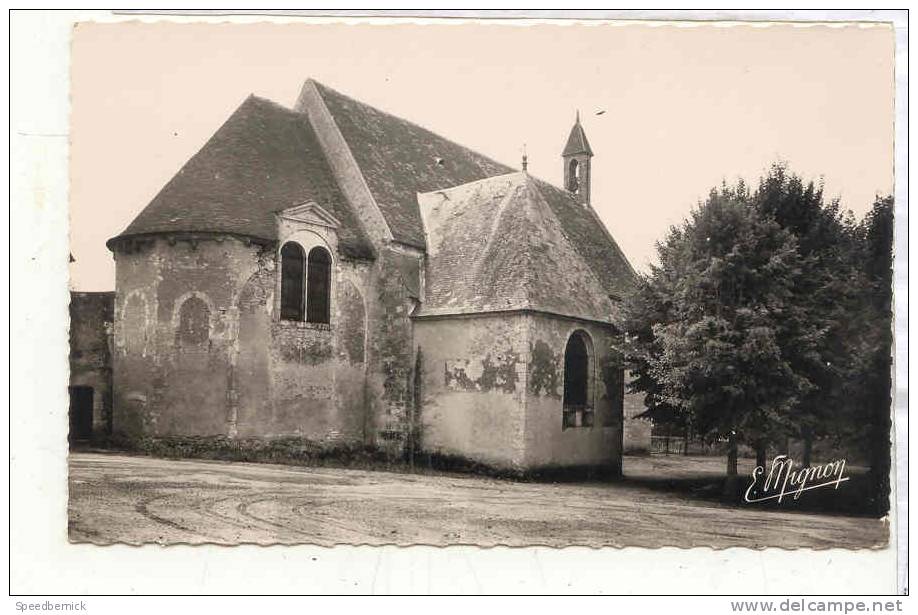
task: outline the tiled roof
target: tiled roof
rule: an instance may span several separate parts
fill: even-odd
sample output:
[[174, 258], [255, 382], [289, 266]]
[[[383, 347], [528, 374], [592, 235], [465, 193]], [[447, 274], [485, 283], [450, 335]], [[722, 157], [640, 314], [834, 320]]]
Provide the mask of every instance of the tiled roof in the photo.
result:
[[631, 289], [636, 279], [636, 273], [620, 248], [592, 207], [586, 207], [569, 193], [544, 181], [532, 178], [542, 196], [554, 213], [569, 241], [597, 276], [607, 292], [621, 298]]
[[[227, 232], [271, 241], [276, 239], [275, 212], [313, 200], [339, 220], [339, 249], [344, 255], [356, 258], [373, 258], [373, 248], [350, 204], [340, 191], [326, 157], [306, 114], [291, 110], [251, 95], [117, 238], [165, 232]], [[429, 249], [418, 205], [418, 194], [453, 188], [491, 177], [512, 175], [511, 169], [418, 126], [351, 99], [327, 87], [315, 84], [396, 240], [423, 250]], [[527, 175], [526, 185], [540, 196], [568, 243], [593, 272], [607, 294], [623, 294], [633, 282], [634, 271], [593, 210], [584, 207], [563, 190]], [[571, 135], [580, 134], [588, 151], [589, 145], [578, 121]], [[481, 215], [494, 215], [483, 209]]]
[[584, 129], [580, 123], [578, 114], [577, 120], [571, 130], [565, 147], [562, 153], [562, 156], [581, 154], [593, 155], [593, 153], [586, 136]]
[[165, 186], [149, 204], [117, 238], [163, 232], [226, 232], [267, 240], [276, 240], [275, 212], [310, 201], [316, 202], [339, 220], [339, 249], [344, 255], [356, 258], [373, 258], [373, 249], [349, 204], [340, 192], [311, 126], [305, 116], [263, 99], [250, 96]]
[[[422, 194], [419, 198], [428, 248], [424, 300], [416, 316], [475, 313], [526, 309], [604, 321], [608, 321], [615, 308], [609, 299], [602, 280], [574, 246], [558, 215], [559, 202], [553, 205], [545, 197], [548, 187], [522, 171], [466, 184], [455, 188]], [[571, 198], [570, 207], [581, 207]]]
[[512, 169], [442, 137], [426, 129], [352, 99], [321, 84], [315, 84], [357, 162], [369, 188], [396, 240], [421, 249], [425, 247], [416, 194], [451, 187], [492, 176], [509, 173]]

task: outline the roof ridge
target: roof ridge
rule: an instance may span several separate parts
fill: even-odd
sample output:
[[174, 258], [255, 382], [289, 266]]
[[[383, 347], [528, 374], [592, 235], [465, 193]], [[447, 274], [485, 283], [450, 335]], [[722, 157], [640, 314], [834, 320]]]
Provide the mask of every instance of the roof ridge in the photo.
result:
[[[501, 228], [510, 221], [507, 219], [509, 206], [519, 195], [518, 189], [522, 188], [524, 192], [522, 206], [524, 211], [531, 207], [531, 201], [527, 198], [529, 189], [524, 173], [517, 173], [516, 176], [523, 181], [510, 185], [506, 195], [502, 199], [497, 211], [494, 216], [489, 235], [483, 246], [482, 252], [486, 257], [479, 260], [476, 269], [476, 277], [480, 279], [480, 272], [491, 263], [493, 253], [504, 248], [494, 245], [494, 240]], [[532, 234], [526, 234], [523, 239], [527, 247], [520, 256], [525, 261], [525, 265], [522, 269], [522, 275], [518, 280], [518, 285], [523, 291], [523, 301], [522, 308], [529, 309], [533, 306], [531, 290], [534, 273], [532, 265], [532, 257], [531, 250]], [[515, 210], [514, 214], [520, 214]]]
[[508, 173], [483, 178], [459, 184], [445, 188], [432, 190], [423, 192], [418, 192], [418, 195], [425, 195], [452, 192], [473, 186], [497, 180], [504, 179], [525, 174], [523, 171], [512, 171]]
[[526, 186], [530, 193], [531, 197], [529, 201], [537, 204], [554, 224], [554, 230], [566, 245], [567, 249], [579, 259], [599, 289], [606, 289], [602, 280], [590, 263], [577, 248], [573, 243], [568, 235], [564, 230], [564, 226], [553, 209], [546, 200], [542, 193], [537, 179], [533, 178], [527, 177]]
[[[518, 195], [516, 191], [521, 185], [525, 191], [527, 189], [524, 177], [522, 182], [516, 183], [511, 182], [507, 193], [502, 200], [495, 213], [489, 234], [484, 246], [483, 252], [489, 255], [494, 248], [493, 243], [501, 227], [505, 222], [505, 217], [508, 207], [513, 199]], [[523, 270], [524, 277], [522, 281], [522, 285], [525, 299], [524, 304], [527, 308], [532, 305], [532, 302], [529, 290], [531, 286], [530, 282], [532, 273], [530, 263]], [[476, 274], [488, 264], [486, 259], [481, 259], [478, 263], [476, 270]], [[529, 250], [526, 250], [522, 257], [529, 259]], [[524, 208], [528, 203], [528, 199], [524, 199]], [[531, 237], [525, 237], [528, 243]]]

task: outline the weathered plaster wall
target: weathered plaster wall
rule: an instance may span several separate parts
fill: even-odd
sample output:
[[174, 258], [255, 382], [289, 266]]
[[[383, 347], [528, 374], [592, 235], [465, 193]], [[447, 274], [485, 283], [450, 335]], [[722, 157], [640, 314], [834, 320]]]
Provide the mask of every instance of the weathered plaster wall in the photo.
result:
[[427, 452], [456, 455], [498, 467], [519, 470], [525, 466], [524, 431], [524, 406], [526, 395], [526, 357], [528, 353], [527, 321], [524, 315], [483, 315], [471, 317], [420, 319], [415, 321], [415, 344], [423, 356], [420, 390], [419, 435], [421, 449]]
[[[618, 364], [610, 352], [612, 330], [609, 326], [538, 314], [527, 316], [529, 354], [525, 422], [525, 465], [531, 469], [583, 466], [598, 466], [611, 469], [616, 473], [621, 469], [622, 431], [621, 405], [613, 403], [615, 392], [609, 389], [621, 385], [621, 379], [616, 380], [613, 374]], [[562, 430], [562, 406], [564, 387], [564, 354], [568, 338], [577, 330], [585, 331], [591, 339], [593, 351], [591, 387], [594, 410], [593, 427], [572, 427]]]
[[367, 345], [367, 358], [368, 364], [366, 390], [367, 424], [367, 443], [399, 455], [404, 449], [408, 436], [409, 413], [414, 409], [413, 386], [414, 356], [412, 339], [413, 329], [409, 315], [416, 305], [420, 283], [420, 253], [387, 247], [379, 251], [376, 261], [368, 273], [366, 299], [368, 328]]
[[114, 315], [114, 292], [71, 292], [70, 315], [70, 386], [87, 386], [93, 388], [93, 436], [110, 433], [111, 424], [112, 392], [111, 347]]
[[[366, 431], [365, 377], [366, 351], [366, 309], [364, 300], [371, 267], [367, 264], [335, 260], [331, 324], [288, 322], [276, 319], [276, 246], [264, 247], [226, 236], [222, 241], [204, 240], [195, 243], [157, 238], [135, 252], [117, 252], [117, 295], [115, 337], [116, 430], [132, 434], [160, 435], [301, 436], [315, 440], [362, 442]], [[206, 308], [207, 331], [199, 337], [188, 323], [202, 322], [182, 317], [182, 305], [193, 297], [200, 312]]]
[[[245, 272], [254, 268], [260, 248], [232, 238], [222, 240], [178, 241], [157, 238], [116, 253], [115, 355], [114, 360], [115, 412], [114, 431], [140, 435], [211, 435], [228, 433], [230, 420], [229, 383], [231, 360], [235, 339], [234, 299]], [[183, 338], [179, 331], [182, 305], [193, 297], [206, 305], [204, 340], [193, 343]]]

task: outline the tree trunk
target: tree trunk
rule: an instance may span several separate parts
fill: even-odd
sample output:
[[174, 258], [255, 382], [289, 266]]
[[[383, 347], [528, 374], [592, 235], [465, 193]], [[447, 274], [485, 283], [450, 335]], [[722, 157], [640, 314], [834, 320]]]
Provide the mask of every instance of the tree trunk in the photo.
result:
[[764, 440], [759, 440], [756, 444], [756, 465], [760, 467], [765, 468], [767, 463], [767, 449], [766, 444]]
[[724, 486], [724, 496], [731, 499], [735, 496], [737, 481], [738, 483], [737, 468], [737, 459], [738, 455], [736, 438], [735, 433], [731, 433], [729, 439], [727, 461], [727, 477]]
[[812, 449], [813, 439], [811, 430], [805, 428], [803, 436], [804, 442], [802, 463], [804, 468], [808, 468], [811, 466], [812, 458]]
[[738, 454], [736, 438], [735, 434], [731, 434], [729, 438], [729, 444], [727, 460], [727, 477], [735, 477], [737, 474], [737, 466]]
[[684, 434], [683, 455], [688, 457], [689, 445], [690, 431], [687, 425], [684, 430]]

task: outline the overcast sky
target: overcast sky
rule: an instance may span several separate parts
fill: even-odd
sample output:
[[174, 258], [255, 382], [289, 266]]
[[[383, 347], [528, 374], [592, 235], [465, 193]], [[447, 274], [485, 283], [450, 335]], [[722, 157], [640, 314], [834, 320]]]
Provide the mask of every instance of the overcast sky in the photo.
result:
[[292, 107], [304, 78], [311, 77], [354, 98], [421, 125], [510, 166], [519, 167], [522, 145], [527, 144], [530, 173], [560, 185], [562, 176], [561, 152], [578, 108], [593, 150], [593, 205], [636, 269], [645, 270], [655, 252], [654, 243], [717, 183], [742, 177], [754, 183], [774, 161], [786, 161], [796, 173], [825, 182], [826, 193], [860, 216], [869, 208], [876, 194], [893, 192], [893, 32], [884, 26], [751, 26], [614, 24], [513, 26], [496, 24], [432, 25], [201, 25], [128, 23], [124, 24], [81, 24], [73, 31], [71, 197], [72, 288], [83, 290], [113, 290], [114, 263], [104, 241], [120, 232], [251, 92]]

